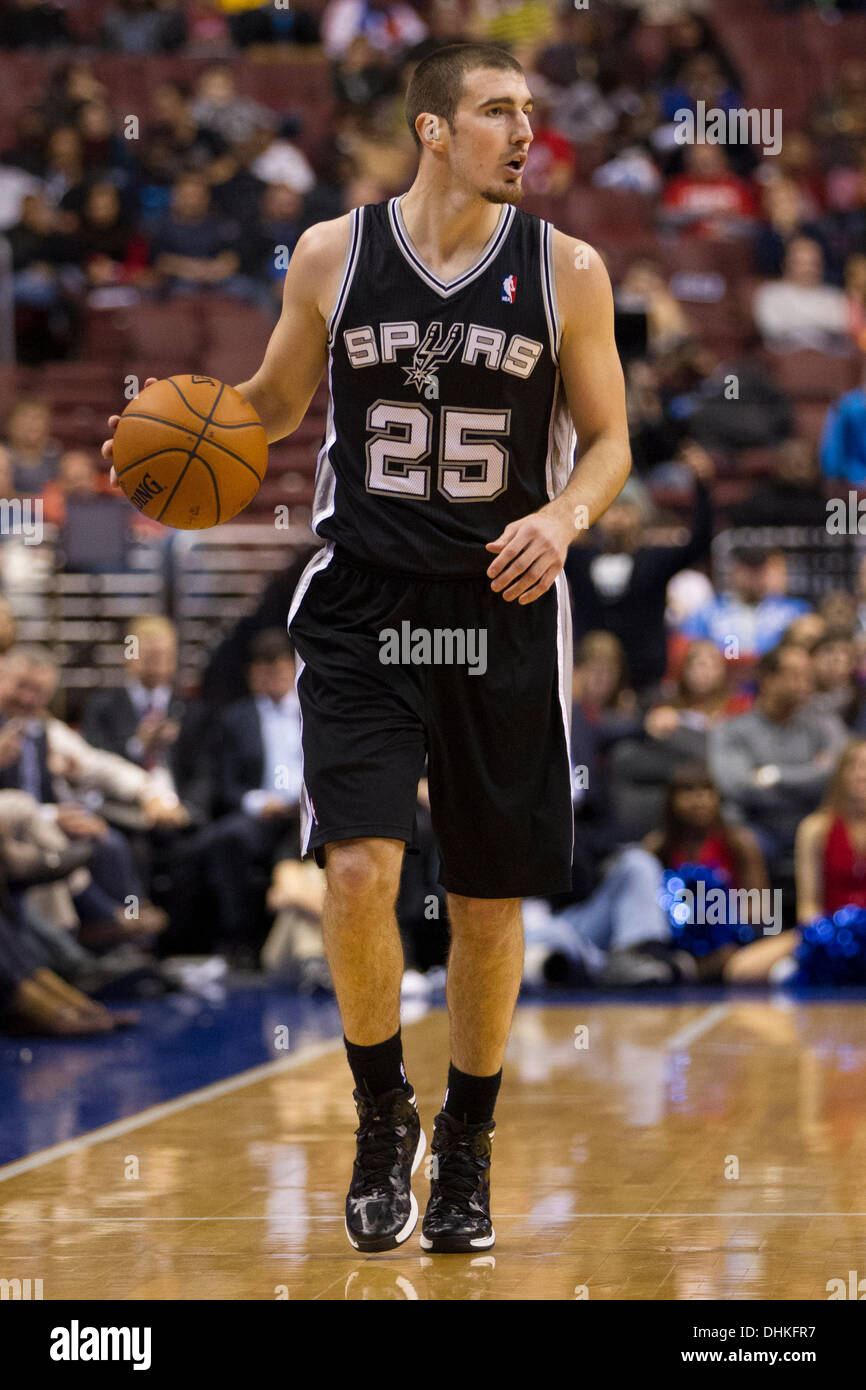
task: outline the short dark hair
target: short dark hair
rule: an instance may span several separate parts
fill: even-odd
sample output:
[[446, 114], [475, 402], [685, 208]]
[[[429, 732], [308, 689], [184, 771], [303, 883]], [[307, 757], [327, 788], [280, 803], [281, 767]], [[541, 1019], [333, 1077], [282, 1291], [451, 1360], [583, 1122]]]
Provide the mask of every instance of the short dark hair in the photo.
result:
[[796, 643], [788, 642], [783, 639], [779, 644], [762, 655], [757, 662], [757, 674], [760, 682], [779, 673], [784, 658], [790, 651], [801, 651], [808, 659], [812, 655], [806, 648]]
[[429, 112], [442, 118], [453, 132], [456, 110], [463, 93], [465, 75], [471, 71], [487, 68], [512, 71], [524, 76], [523, 67], [506, 49], [493, 45], [475, 43], [449, 44], [434, 51], [419, 62], [409, 82], [405, 104], [406, 120], [418, 148], [423, 147], [414, 124], [421, 113]]
[[276, 627], [262, 630], [254, 636], [249, 646], [248, 665], [260, 664], [269, 665], [281, 660], [293, 659], [294, 653], [293, 645], [286, 631]]

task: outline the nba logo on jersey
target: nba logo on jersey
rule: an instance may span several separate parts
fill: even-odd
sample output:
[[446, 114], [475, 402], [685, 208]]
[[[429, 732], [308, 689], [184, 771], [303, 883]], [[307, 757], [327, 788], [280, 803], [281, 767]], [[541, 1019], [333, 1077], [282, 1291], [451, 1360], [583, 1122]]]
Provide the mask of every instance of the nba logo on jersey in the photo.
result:
[[514, 274], [504, 277], [502, 284], [502, 302], [513, 304], [516, 297], [516, 288], [517, 278]]

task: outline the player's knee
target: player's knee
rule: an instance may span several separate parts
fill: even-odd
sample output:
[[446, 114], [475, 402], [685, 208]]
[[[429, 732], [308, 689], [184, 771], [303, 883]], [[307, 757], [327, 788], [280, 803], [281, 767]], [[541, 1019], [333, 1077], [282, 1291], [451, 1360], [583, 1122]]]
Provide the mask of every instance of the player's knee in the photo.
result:
[[489, 934], [494, 935], [520, 923], [520, 899], [490, 899], [470, 898], [452, 894], [449, 897], [449, 911], [452, 933], [462, 931], [478, 935]]
[[395, 898], [397, 885], [393, 861], [394, 856], [376, 844], [353, 842], [344, 842], [328, 846], [326, 858], [326, 870], [328, 890], [339, 901], [350, 904], [375, 895], [380, 901], [388, 897]]

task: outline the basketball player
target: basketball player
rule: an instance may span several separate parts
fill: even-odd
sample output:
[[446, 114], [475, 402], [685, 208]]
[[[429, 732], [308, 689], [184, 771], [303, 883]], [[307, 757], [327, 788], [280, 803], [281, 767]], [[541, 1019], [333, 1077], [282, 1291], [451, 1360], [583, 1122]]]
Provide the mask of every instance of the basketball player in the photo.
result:
[[447, 988], [451, 1058], [443, 1110], [435, 1119], [431, 1191], [420, 1238], [426, 1252], [477, 1251], [493, 1246], [488, 1183], [494, 1108], [522, 967], [521, 899], [570, 889], [573, 824], [569, 752], [570, 620], [562, 570], [568, 547], [618, 494], [630, 469], [623, 381], [615, 346], [610, 281], [595, 251], [517, 209], [531, 132], [531, 97], [521, 67], [505, 50], [469, 43], [440, 49], [418, 64], [407, 93], [407, 119], [421, 153], [418, 174], [407, 194], [312, 227], [300, 238], [286, 276], [282, 314], [257, 374], [237, 388], [255, 407], [272, 442], [297, 429], [326, 367], [331, 399], [315, 488], [314, 527], [324, 544], [301, 578], [288, 618], [297, 653], [304, 756], [303, 844], [327, 869], [324, 939], [342, 1019], [359, 1120], [356, 1160], [346, 1205], [346, 1233], [356, 1250], [385, 1251], [409, 1239], [419, 1215], [410, 1180], [426, 1145], [403, 1064], [399, 1020], [402, 948], [394, 911], [404, 851], [411, 845], [419, 780], [425, 773], [452, 929]]

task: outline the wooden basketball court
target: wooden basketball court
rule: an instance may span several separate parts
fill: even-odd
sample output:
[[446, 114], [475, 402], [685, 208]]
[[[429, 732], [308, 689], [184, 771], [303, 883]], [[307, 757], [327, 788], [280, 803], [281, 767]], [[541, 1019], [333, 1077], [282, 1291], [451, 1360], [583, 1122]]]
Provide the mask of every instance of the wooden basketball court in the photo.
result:
[[[828, 1299], [827, 1281], [866, 1273], [866, 1011], [855, 1002], [807, 1002], [779, 997], [688, 1003], [600, 1003], [519, 1007], [497, 1112], [493, 1175], [494, 1251], [478, 1256], [423, 1256], [416, 1233], [400, 1251], [372, 1257], [353, 1253], [344, 1234], [342, 1211], [353, 1152], [351, 1084], [341, 1044], [335, 1041], [260, 1067], [0, 1169], [0, 1275], [42, 1281], [43, 1299], [635, 1299]], [[404, 1027], [405, 1054], [428, 1136], [441, 1101], [447, 1055], [447, 1017], [437, 1010]], [[427, 1185], [421, 1169], [414, 1180], [422, 1211]]]

